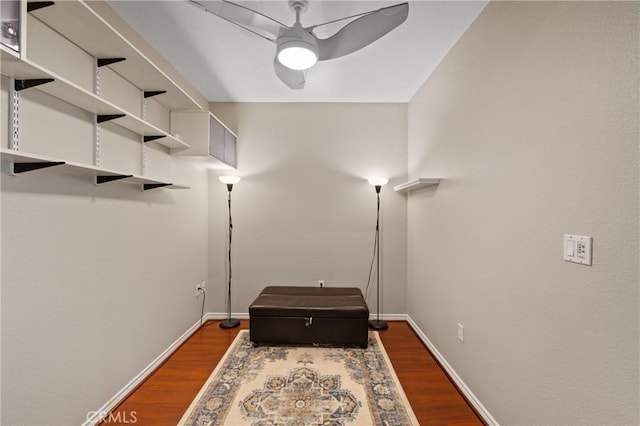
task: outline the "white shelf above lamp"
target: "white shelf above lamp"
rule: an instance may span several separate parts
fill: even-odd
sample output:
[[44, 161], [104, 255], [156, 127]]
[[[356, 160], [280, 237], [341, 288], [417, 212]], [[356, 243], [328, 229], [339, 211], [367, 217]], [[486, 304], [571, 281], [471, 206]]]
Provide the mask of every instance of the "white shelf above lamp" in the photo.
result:
[[394, 191], [399, 192], [408, 192], [430, 186], [437, 185], [440, 183], [441, 179], [433, 178], [417, 178], [393, 187]]

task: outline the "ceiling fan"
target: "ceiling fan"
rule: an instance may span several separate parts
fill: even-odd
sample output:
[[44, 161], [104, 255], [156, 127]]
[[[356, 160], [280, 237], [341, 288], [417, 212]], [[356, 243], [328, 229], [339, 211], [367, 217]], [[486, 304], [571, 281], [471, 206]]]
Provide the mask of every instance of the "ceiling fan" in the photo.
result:
[[[356, 51], [370, 44], [388, 33], [405, 21], [408, 15], [408, 3], [403, 3], [303, 28], [300, 22], [300, 16], [308, 7], [308, 0], [289, 0], [289, 6], [296, 16], [296, 20], [291, 28], [267, 16], [239, 4], [223, 0], [207, 1], [185, 0], [193, 5], [207, 12], [222, 18], [251, 32], [277, 45], [274, 66], [276, 74], [290, 89], [303, 89], [306, 81], [306, 71], [318, 61], [338, 58]], [[328, 38], [318, 38], [313, 31], [319, 27], [348, 19], [354, 19]]]

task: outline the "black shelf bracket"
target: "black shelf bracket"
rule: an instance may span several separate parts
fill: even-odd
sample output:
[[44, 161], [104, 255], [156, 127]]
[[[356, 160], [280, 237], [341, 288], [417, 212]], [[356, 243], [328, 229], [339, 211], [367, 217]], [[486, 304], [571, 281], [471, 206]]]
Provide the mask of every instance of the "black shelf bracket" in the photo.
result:
[[113, 64], [124, 61], [127, 59], [123, 57], [115, 57], [113, 58], [97, 58], [97, 67], [101, 67]]
[[166, 90], [159, 90], [157, 91], [144, 91], [144, 98], [147, 98], [159, 95], [166, 93]]
[[108, 114], [104, 115], [97, 115], [97, 123], [101, 123], [109, 121], [120, 118], [125, 116], [125, 114]]
[[104, 175], [100, 176], [96, 176], [96, 184], [101, 184], [132, 177], [134, 175]]
[[54, 5], [56, 3], [53, 1], [31, 1], [27, 3], [27, 12], [31, 12], [40, 9]]
[[143, 140], [145, 143], [165, 137], [164, 135], [151, 135], [147, 136], [143, 136]]
[[152, 183], [148, 184], [143, 184], [143, 191], [164, 187], [172, 185], [171, 183]]
[[14, 88], [16, 91], [20, 91], [38, 86], [44, 84], [50, 83], [56, 80], [52, 78], [43, 78], [41, 79], [27, 79], [15, 80], [14, 84]]
[[12, 169], [13, 174], [18, 174], [27, 172], [51, 167], [66, 164], [63, 160], [62, 162], [27, 162], [13, 163], [13, 171]]

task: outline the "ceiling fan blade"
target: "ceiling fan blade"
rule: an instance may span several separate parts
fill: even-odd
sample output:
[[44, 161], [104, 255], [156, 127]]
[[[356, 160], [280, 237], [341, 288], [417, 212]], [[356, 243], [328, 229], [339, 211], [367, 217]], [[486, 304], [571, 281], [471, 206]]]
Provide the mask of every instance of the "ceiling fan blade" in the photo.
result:
[[305, 88], [306, 79], [306, 75], [305, 71], [300, 71], [291, 69], [286, 67], [279, 62], [276, 55], [274, 59], [274, 67], [276, 74], [285, 85], [292, 89], [297, 90]]
[[365, 15], [349, 23], [332, 36], [325, 39], [317, 39], [319, 47], [319, 60], [324, 60], [337, 58], [356, 51], [370, 44], [385, 35], [405, 21], [408, 15], [409, 6], [408, 3], [403, 3], [394, 6], [383, 8]]
[[258, 35], [271, 41], [275, 41], [280, 33], [280, 30], [287, 27], [283, 24], [267, 16], [239, 4], [223, 0], [186, 0], [191, 4], [205, 11], [215, 15], [242, 27]]

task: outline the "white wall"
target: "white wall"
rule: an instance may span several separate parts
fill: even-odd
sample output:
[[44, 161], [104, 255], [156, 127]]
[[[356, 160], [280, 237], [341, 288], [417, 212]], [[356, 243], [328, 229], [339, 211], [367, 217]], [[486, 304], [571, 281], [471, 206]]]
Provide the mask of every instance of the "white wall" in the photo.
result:
[[[7, 163], [2, 163], [1, 186], [1, 238], [2, 424], [63, 425], [84, 423], [89, 412], [99, 409], [197, 321], [200, 315], [201, 299], [195, 297], [195, 284], [207, 279], [207, 173], [167, 155], [167, 149], [151, 143], [147, 148], [147, 168], [155, 175], [173, 177], [175, 182], [191, 186], [188, 190], [159, 189], [142, 193], [140, 185], [117, 182], [94, 186], [91, 176], [70, 174], [68, 169], [49, 169], [10, 177]], [[20, 104], [20, 146], [23, 151], [91, 164], [93, 153], [93, 116], [34, 89], [22, 92]], [[102, 166], [140, 174], [141, 138], [112, 124], [105, 124], [102, 133]], [[2, 77], [2, 148], [8, 147], [8, 79]]]
[[[266, 285], [315, 285], [322, 278], [328, 286], [357, 286], [365, 290], [372, 254], [375, 228], [376, 200], [375, 191], [365, 180], [373, 175], [383, 175], [392, 179], [382, 190], [382, 314], [402, 314], [406, 312], [406, 201], [404, 196], [394, 192], [391, 187], [405, 180], [406, 172], [406, 104], [223, 104], [212, 104], [212, 111], [238, 133], [238, 173], [244, 179], [233, 188], [233, 312], [246, 314], [250, 303]], [[226, 187], [216, 179], [220, 173], [211, 171], [209, 181], [209, 220], [211, 311], [224, 313], [226, 280], [226, 259], [227, 223]], [[375, 287], [371, 287], [369, 301], [370, 311], [375, 311]]]
[[[500, 424], [639, 424], [639, 253], [638, 249], [639, 113], [639, 4], [611, 2], [491, 2], [409, 104], [409, 177], [443, 177], [440, 186], [411, 193], [408, 205], [408, 311], [410, 315]], [[571, 264], [561, 260], [564, 233], [594, 236], [593, 267]], [[457, 322], [465, 324], [465, 343], [456, 340]]]

